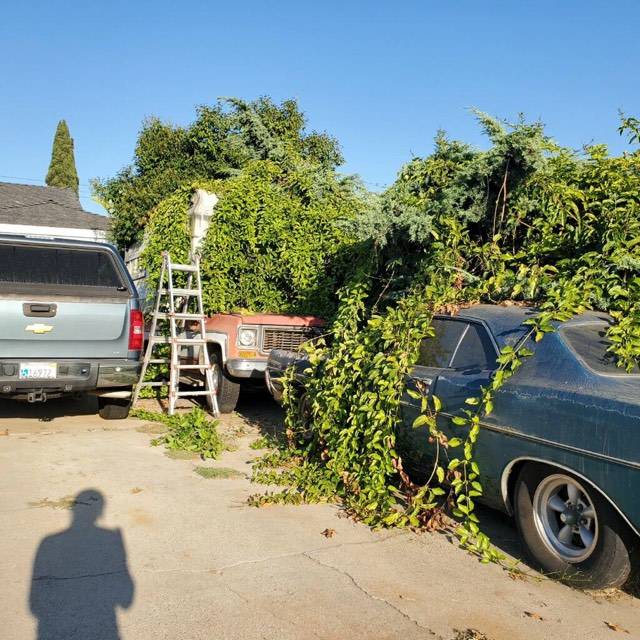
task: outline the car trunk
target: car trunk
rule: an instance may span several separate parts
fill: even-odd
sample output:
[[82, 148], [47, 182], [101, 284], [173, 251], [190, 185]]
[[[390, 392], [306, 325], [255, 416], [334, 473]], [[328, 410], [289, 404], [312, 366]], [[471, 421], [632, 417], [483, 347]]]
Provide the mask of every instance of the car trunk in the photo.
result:
[[116, 265], [113, 257], [108, 249], [62, 247], [0, 243], [0, 317], [3, 321], [0, 336], [0, 358], [126, 358], [128, 351], [128, 329], [131, 292], [127, 281]]

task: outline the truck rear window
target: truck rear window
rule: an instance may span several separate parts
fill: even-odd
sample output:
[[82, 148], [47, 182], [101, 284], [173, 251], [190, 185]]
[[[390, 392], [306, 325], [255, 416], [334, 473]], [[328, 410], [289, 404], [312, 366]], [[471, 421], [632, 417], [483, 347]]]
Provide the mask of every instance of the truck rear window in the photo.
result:
[[127, 287], [116, 267], [111, 256], [105, 251], [46, 246], [13, 245], [0, 243], [0, 289], [7, 290], [33, 288], [64, 291], [89, 288], [100, 289], [102, 294], [107, 288], [114, 293], [127, 291]]
[[[609, 325], [597, 323], [588, 323], [580, 325], [561, 327], [561, 333], [564, 339], [583, 361], [596, 373], [625, 375], [626, 370], [618, 366], [617, 358], [607, 349], [612, 345], [606, 336]], [[630, 373], [639, 375], [640, 371], [636, 365]]]

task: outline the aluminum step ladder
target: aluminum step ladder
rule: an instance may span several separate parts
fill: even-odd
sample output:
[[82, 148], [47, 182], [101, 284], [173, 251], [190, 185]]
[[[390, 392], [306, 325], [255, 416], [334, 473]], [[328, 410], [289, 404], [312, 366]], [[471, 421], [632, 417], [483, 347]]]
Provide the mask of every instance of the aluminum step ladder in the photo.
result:
[[[139, 380], [133, 393], [132, 406], [136, 402], [143, 387], [155, 387], [168, 386], [168, 415], [174, 415], [176, 403], [179, 398], [201, 396], [206, 397], [210, 411], [217, 418], [219, 414], [217, 399], [217, 382], [212, 373], [206, 337], [205, 324], [206, 317], [203, 308], [199, 259], [197, 255], [191, 264], [182, 264], [172, 263], [169, 253], [164, 252], [160, 276], [153, 315]], [[199, 389], [180, 391], [179, 386], [183, 371], [204, 371], [203, 384]], [[148, 382], [145, 378], [149, 364], [167, 364], [169, 368], [169, 380]], [[199, 364], [183, 363], [181, 356], [186, 347], [193, 347], [192, 355]], [[187, 273], [186, 286], [175, 287], [173, 275], [177, 272]], [[169, 357], [154, 357], [154, 350], [161, 345], [169, 345]], [[197, 323], [199, 330], [187, 333], [187, 323]]]

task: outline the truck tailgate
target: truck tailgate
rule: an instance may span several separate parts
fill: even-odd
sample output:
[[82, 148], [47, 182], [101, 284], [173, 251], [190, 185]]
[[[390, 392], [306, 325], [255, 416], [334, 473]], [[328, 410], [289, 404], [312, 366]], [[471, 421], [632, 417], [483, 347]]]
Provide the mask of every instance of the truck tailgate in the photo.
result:
[[[128, 350], [128, 301], [100, 302], [93, 300], [85, 302], [60, 301], [53, 296], [45, 301], [0, 300], [0, 317], [2, 321], [2, 331], [0, 335], [0, 356], [7, 358], [118, 358], [126, 358]], [[44, 306], [55, 306], [55, 316], [29, 315], [31, 304], [37, 308]]]

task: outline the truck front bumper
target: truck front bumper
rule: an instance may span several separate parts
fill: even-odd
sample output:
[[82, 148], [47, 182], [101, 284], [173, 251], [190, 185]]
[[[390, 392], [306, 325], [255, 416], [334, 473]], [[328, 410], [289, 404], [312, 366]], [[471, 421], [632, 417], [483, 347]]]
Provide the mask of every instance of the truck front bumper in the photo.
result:
[[[24, 359], [0, 359], [0, 395], [17, 398], [28, 397], [34, 393], [45, 393], [49, 398], [69, 393], [94, 393], [98, 395], [115, 395], [124, 398], [123, 394], [130, 394], [131, 389], [137, 382], [141, 366], [140, 361], [125, 359], [84, 359], [26, 358]], [[20, 375], [21, 364], [39, 362], [56, 363], [56, 377], [44, 379], [23, 379]]]
[[230, 376], [241, 378], [255, 378], [260, 379], [264, 378], [264, 373], [266, 369], [267, 361], [265, 360], [247, 359], [228, 359], [226, 365], [227, 370]]

